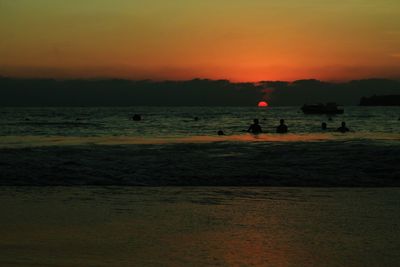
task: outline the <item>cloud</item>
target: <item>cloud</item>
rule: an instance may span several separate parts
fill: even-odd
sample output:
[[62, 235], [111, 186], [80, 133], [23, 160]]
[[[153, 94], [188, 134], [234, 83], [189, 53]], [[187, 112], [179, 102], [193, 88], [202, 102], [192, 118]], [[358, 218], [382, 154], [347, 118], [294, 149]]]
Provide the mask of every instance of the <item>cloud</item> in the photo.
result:
[[391, 95], [400, 94], [400, 82], [395, 80], [377, 79], [360, 80], [340, 83], [332, 83], [315, 80], [300, 80], [292, 82], [274, 81], [264, 81], [257, 83], [235, 83], [224, 80], [197, 79], [185, 81], [153, 81], [145, 80], [137, 81], [116, 79], [90, 80], [19, 79], [0, 78], [0, 106], [147, 106], [254, 106], [261, 100], [267, 100], [272, 106], [289, 105], [301, 105], [305, 103], [322, 102], [335, 102], [346, 105], [355, 105], [359, 103], [361, 97], [375, 95]]

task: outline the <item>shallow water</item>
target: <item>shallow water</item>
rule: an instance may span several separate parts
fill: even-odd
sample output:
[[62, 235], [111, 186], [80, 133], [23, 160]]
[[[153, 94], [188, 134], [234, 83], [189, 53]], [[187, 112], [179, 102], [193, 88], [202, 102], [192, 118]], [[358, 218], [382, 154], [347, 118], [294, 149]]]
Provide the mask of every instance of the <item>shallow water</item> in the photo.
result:
[[101, 145], [97, 144], [77, 145], [59, 145], [12, 148], [2, 148], [0, 160], [0, 185], [142, 185], [161, 186], [165, 185], [184, 186], [294, 186], [400, 186], [400, 168], [398, 164], [400, 157], [400, 146], [398, 141], [335, 140], [337, 141], [309, 142], [217, 142], [194, 143]]
[[0, 193], [0, 237], [0, 266], [229, 266], [397, 266], [400, 261], [400, 188], [345, 189], [297, 188], [208, 187], [186, 188], [175, 187], [149, 188], [123, 187], [0, 187]]
[[395, 145], [399, 144], [400, 139], [400, 135], [395, 133], [349, 133], [345, 134], [339, 133], [321, 133], [297, 134], [289, 133], [284, 135], [274, 134], [261, 134], [257, 135], [247, 134], [219, 136], [197, 136], [175, 137], [150, 137], [120, 136], [95, 136], [91, 137], [83, 136], [4, 136], [0, 138], [0, 148], [14, 148], [35, 147], [58, 146], [71, 146], [94, 145], [158, 145], [179, 144], [229, 142], [239, 143], [274, 142], [306, 142], [349, 141], [368, 142], [381, 141]]
[[[135, 107], [126, 108], [101, 107], [97, 108], [0, 108], [0, 185], [205, 185], [226, 185], [331, 186], [400, 186], [398, 162], [400, 158], [400, 107], [346, 107], [343, 115], [333, 116], [331, 122], [325, 115], [305, 115], [296, 107], [249, 108], [243, 107]], [[259, 118], [265, 133], [256, 136], [246, 133], [247, 128], [254, 118]], [[274, 133], [274, 127], [284, 117], [289, 127], [289, 134], [282, 135]], [[353, 132], [342, 134], [334, 131], [343, 119]], [[128, 118], [136, 113], [142, 114], [144, 120], [137, 122]], [[328, 121], [328, 132], [322, 132], [320, 126], [322, 121]], [[222, 128], [226, 136], [217, 136], [216, 132]]]
[[[27, 135], [42, 136], [122, 136], [145, 137], [165, 137], [214, 136], [219, 129], [230, 135], [242, 134], [247, 128], [254, 118], [259, 118], [265, 132], [274, 133], [274, 128], [281, 118], [285, 119], [289, 127], [290, 132], [294, 134], [320, 133], [321, 122], [326, 121], [329, 129], [333, 130], [340, 126], [341, 121], [346, 121], [349, 127], [357, 133], [400, 133], [400, 107], [344, 107], [345, 111], [343, 115], [332, 116], [332, 121], [328, 121], [327, 115], [304, 115], [298, 107], [276, 107], [262, 108], [240, 107], [133, 107], [127, 108], [109, 107], [85, 108], [0, 108], [0, 136], [23, 136]], [[135, 113], [142, 114], [143, 120], [139, 122], [129, 120]], [[196, 116], [199, 120], [195, 121]]]

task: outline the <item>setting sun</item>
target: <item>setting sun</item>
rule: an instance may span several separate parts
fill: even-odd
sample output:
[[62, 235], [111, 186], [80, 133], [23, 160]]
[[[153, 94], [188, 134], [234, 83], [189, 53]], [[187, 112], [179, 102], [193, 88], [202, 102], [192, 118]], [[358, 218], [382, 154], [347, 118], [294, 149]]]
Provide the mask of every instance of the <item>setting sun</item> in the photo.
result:
[[258, 103], [258, 107], [267, 107], [269, 104], [265, 101], [261, 101]]

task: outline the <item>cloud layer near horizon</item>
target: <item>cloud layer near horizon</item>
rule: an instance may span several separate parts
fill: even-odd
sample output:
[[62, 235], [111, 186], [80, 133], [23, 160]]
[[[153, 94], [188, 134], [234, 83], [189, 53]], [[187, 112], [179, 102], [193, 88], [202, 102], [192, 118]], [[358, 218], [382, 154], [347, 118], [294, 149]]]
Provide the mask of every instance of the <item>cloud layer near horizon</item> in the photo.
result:
[[400, 81], [376, 79], [354, 81], [343, 83], [331, 83], [314, 80], [302, 80], [291, 82], [266, 81], [257, 83], [234, 83], [224, 80], [207, 80], [197, 79], [185, 81], [166, 81], [162, 82], [148, 81], [117, 80], [113, 79], [107, 80], [65, 80], [43, 79], [13, 79], [0, 77], [0, 106], [256, 106], [260, 100], [267, 100], [271, 106], [299, 106], [305, 103], [336, 102], [345, 105], [357, 105], [362, 97], [376, 95], [400, 95]]

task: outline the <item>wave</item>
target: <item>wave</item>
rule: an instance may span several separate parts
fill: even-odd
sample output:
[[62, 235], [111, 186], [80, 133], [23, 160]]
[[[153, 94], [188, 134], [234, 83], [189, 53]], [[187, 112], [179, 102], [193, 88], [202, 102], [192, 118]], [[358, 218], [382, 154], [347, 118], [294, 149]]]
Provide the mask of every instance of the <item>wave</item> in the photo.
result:
[[76, 126], [74, 127], [93, 126], [97, 126], [101, 125], [98, 123], [78, 122], [71, 122], [67, 121], [63, 122], [39, 122], [26, 121], [22, 122], [17, 122], [1, 123], [0, 125], [19, 126], [44, 126], [71, 127]]
[[219, 136], [186, 136], [182, 137], [176, 136], [154, 137], [120, 136], [2, 136], [0, 140], [0, 148], [16, 148], [29, 147], [52, 146], [90, 145], [132, 145], [159, 144], [200, 143], [229, 142], [254, 143], [259, 142], [313, 142], [338, 141], [353, 141], [355, 140], [368, 142], [369, 141], [391, 141], [395, 142], [400, 141], [400, 135], [391, 133], [381, 133], [360, 132], [347, 134], [335, 133], [321, 133], [299, 134], [265, 134], [255, 135], [247, 134]]
[[[117, 141], [103, 140], [106, 144], [78, 145], [71, 140], [58, 147], [55, 139], [52, 146], [12, 148], [2, 148], [0, 160], [0, 185], [133, 185], [156, 186], [174, 185], [185, 186], [386, 186], [400, 186], [400, 171], [398, 164], [400, 157], [400, 143], [396, 141], [366, 141], [362, 140], [303, 142], [209, 142], [189, 142], [137, 145], [113, 145]], [[119, 140], [118, 144], [126, 143], [130, 140]]]

